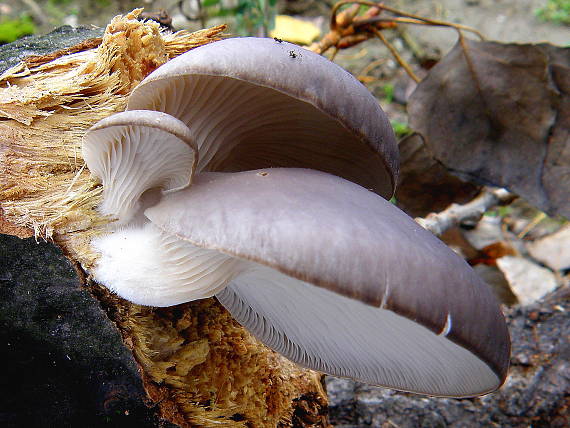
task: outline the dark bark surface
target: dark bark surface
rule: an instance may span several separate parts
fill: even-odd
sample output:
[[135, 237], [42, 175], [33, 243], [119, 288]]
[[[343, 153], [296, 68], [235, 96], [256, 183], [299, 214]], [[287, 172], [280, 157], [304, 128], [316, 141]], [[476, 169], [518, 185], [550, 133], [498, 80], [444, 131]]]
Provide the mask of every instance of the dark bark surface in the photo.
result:
[[63, 427], [67, 426], [96, 427], [112, 426], [135, 427], [158, 426], [159, 422], [154, 410], [145, 406], [146, 395], [133, 356], [123, 344], [118, 331], [89, 292], [81, 287], [76, 274], [71, 265], [54, 245], [42, 242], [38, 243], [32, 238], [23, 240], [0, 234], [0, 338], [3, 367], [1, 379], [0, 427]]
[[343, 379], [327, 378], [327, 386], [330, 403], [330, 421], [339, 428], [374, 427], [397, 427], [401, 428], [424, 427], [540, 427], [568, 427], [570, 419], [570, 318], [568, 314], [570, 307], [570, 293], [567, 288], [532, 306], [512, 308], [507, 315], [513, 345], [510, 374], [506, 383], [498, 392], [479, 398], [461, 400], [423, 397], [376, 388]]
[[93, 28], [75, 28], [68, 26], [62, 26], [47, 34], [40, 36], [28, 36], [12, 43], [7, 44], [0, 47], [0, 73], [17, 64], [21, 61], [31, 56], [38, 55], [46, 55], [56, 51], [68, 48], [91, 38], [101, 37], [103, 33], [103, 29]]

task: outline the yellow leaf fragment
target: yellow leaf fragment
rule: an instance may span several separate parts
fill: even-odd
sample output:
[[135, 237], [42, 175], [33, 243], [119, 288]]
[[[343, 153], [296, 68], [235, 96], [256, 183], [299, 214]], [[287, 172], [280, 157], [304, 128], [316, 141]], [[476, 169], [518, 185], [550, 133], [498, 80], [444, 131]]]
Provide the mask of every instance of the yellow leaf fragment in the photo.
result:
[[307, 45], [320, 36], [321, 32], [318, 26], [310, 22], [302, 20], [285, 15], [277, 15], [275, 22], [275, 28], [270, 33], [271, 37], [273, 37], [289, 41], [294, 43]]

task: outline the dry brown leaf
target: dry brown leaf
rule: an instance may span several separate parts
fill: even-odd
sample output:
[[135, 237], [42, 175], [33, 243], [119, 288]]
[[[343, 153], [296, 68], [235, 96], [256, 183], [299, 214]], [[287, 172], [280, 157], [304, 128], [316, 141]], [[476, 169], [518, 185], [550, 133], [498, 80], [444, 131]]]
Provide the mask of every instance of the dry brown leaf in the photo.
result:
[[475, 248], [464, 236], [465, 231], [455, 227], [448, 230], [439, 237], [455, 251], [464, 257], [477, 273], [491, 288], [500, 302], [507, 305], [514, 305], [519, 301], [511, 289], [509, 283], [504, 274], [497, 266], [497, 259], [506, 255], [515, 255], [516, 251], [508, 242], [502, 241], [498, 241], [480, 249]]
[[417, 134], [413, 134], [399, 141], [401, 164], [396, 197], [398, 206], [413, 217], [423, 217], [432, 212], [438, 212], [444, 209], [452, 203], [464, 203], [472, 199], [480, 190], [479, 186], [463, 181], [452, 175], [434, 158], [425, 145], [422, 137]]
[[541, 209], [551, 214], [561, 214], [570, 218], [570, 143], [570, 48], [559, 48], [548, 44], [532, 45], [503, 44], [495, 42], [479, 42], [463, 39], [435, 66], [412, 94], [409, 104], [410, 121], [412, 128], [421, 134], [435, 157], [451, 171], [471, 181], [505, 187], [522, 196]]

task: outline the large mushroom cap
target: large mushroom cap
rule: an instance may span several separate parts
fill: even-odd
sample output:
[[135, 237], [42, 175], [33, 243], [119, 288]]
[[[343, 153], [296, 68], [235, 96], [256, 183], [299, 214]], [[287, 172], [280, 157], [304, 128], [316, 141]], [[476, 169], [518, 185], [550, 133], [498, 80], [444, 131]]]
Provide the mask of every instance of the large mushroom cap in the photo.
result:
[[146, 109], [162, 111], [177, 117], [189, 126], [196, 137], [200, 152], [198, 170], [221, 171], [238, 171], [269, 167], [301, 167], [325, 171], [348, 179], [389, 198], [394, 192], [398, 167], [397, 143], [388, 120], [377, 101], [362, 84], [346, 71], [321, 56], [289, 43], [257, 38], [233, 38], [202, 46], [173, 59], [153, 72], [134, 90], [129, 99], [128, 109]]
[[245, 261], [227, 287], [216, 295], [235, 318], [269, 346], [302, 365], [329, 373], [402, 390], [441, 396], [467, 397], [493, 391], [503, 383], [507, 372], [510, 344], [505, 322], [492, 293], [464, 261], [440, 241], [387, 201], [355, 184], [335, 176], [305, 169], [269, 169], [236, 173], [206, 173], [196, 176], [193, 187], [165, 196], [161, 202], [145, 211], [145, 215], [168, 236], [181, 237], [180, 244], [212, 250]]

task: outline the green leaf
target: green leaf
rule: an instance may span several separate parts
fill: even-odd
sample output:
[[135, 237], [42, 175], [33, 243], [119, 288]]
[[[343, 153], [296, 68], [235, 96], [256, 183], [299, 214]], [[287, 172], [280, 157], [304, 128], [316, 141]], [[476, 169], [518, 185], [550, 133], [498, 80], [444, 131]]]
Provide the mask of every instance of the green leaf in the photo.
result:
[[382, 90], [384, 94], [384, 98], [385, 98], [387, 103], [391, 103], [393, 101], [394, 95], [394, 85], [392, 84], [385, 84], [382, 88]]
[[548, 0], [545, 6], [535, 11], [536, 16], [543, 21], [548, 21], [553, 22], [559, 24], [563, 24], [570, 25], [570, 2], [567, 0]]

